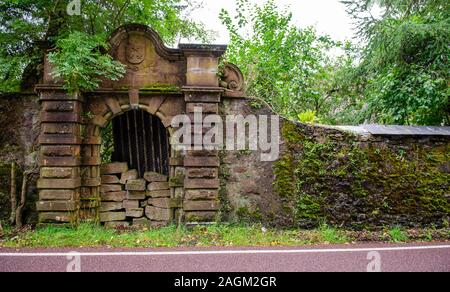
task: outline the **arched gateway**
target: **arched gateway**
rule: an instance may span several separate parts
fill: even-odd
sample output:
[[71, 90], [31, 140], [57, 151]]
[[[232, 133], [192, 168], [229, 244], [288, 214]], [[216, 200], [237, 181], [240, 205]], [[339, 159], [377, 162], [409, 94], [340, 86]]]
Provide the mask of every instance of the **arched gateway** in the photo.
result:
[[[219, 159], [217, 151], [194, 151], [183, 153], [172, 150], [167, 140], [174, 130], [170, 127], [173, 116], [193, 113], [194, 107], [203, 107], [205, 112], [217, 114], [222, 97], [239, 98], [244, 96], [241, 90], [243, 80], [238, 68], [232, 65], [226, 65], [219, 81], [219, 60], [226, 50], [226, 46], [194, 45], [180, 45], [178, 50], [165, 47], [159, 36], [150, 28], [140, 25], [128, 25], [118, 29], [111, 38], [111, 56], [127, 66], [127, 74], [118, 82], [104, 81], [99, 89], [79, 96], [71, 96], [64, 91], [60, 82], [51, 78], [51, 66], [46, 62], [44, 82], [37, 87], [41, 100], [40, 170], [38, 210], [41, 222], [77, 223], [81, 220], [99, 221], [110, 226], [134, 224], [141, 225], [158, 226], [177, 221], [191, 222], [214, 221], [219, 208], [218, 197], [220, 183], [218, 177]], [[109, 123], [113, 124], [115, 151], [112, 157], [115, 163], [103, 165], [100, 157], [101, 143], [101, 132]]]

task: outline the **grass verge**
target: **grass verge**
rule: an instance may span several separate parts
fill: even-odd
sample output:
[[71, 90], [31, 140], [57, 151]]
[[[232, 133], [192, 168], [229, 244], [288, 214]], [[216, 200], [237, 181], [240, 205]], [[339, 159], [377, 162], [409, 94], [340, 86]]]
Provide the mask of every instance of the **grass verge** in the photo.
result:
[[86, 247], [134, 248], [185, 247], [200, 247], [221, 246], [225, 247], [240, 246], [295, 246], [325, 244], [339, 244], [359, 242], [397, 242], [420, 241], [445, 241], [450, 240], [450, 229], [440, 230], [405, 230], [395, 229], [376, 232], [368, 232], [344, 231], [324, 225], [316, 230], [290, 230], [266, 229], [259, 225], [244, 226], [228, 225], [215, 225], [207, 227], [198, 227], [190, 229], [173, 226], [158, 229], [144, 230], [109, 230], [98, 226], [87, 224], [81, 224], [78, 228], [73, 228], [58, 226], [49, 226], [36, 229], [26, 229], [19, 232], [7, 228], [0, 240], [0, 247], [7, 248], [43, 248]]

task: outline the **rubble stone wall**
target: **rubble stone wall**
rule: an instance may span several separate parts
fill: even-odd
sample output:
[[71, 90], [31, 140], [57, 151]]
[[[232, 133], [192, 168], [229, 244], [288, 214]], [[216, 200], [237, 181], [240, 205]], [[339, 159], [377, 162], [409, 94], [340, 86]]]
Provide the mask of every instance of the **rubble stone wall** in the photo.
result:
[[[330, 127], [294, 123], [284, 120], [281, 124], [281, 152], [279, 160], [274, 163], [260, 162], [260, 152], [235, 151], [231, 152], [223, 152], [221, 156], [221, 187], [222, 213], [227, 221], [262, 222], [273, 226], [312, 228], [324, 223], [356, 229], [375, 229], [387, 226], [403, 226], [407, 227], [428, 226], [449, 226], [450, 217], [450, 137], [445, 135], [362, 135]], [[270, 114], [270, 110], [254, 101], [229, 99], [224, 101], [222, 112], [226, 114]]]

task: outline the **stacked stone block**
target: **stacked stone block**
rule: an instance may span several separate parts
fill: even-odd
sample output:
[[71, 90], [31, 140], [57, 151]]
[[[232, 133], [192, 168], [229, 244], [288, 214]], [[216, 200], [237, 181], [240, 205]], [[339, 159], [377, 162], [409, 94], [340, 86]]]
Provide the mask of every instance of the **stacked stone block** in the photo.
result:
[[[218, 145], [207, 145], [203, 144], [202, 150], [194, 148], [187, 152], [184, 162], [185, 172], [183, 209], [186, 223], [195, 223], [212, 222], [216, 221], [217, 214], [220, 207], [219, 200], [219, 190], [220, 186], [219, 175], [219, 170], [220, 162], [219, 158]], [[185, 97], [187, 105], [187, 113], [192, 116], [196, 109], [201, 109], [204, 116], [207, 115], [219, 115], [219, 103], [221, 99], [221, 91], [216, 89], [206, 90], [191, 88], [185, 90]], [[196, 132], [200, 127], [197, 128], [193, 118], [190, 119], [193, 121], [193, 134], [201, 134], [202, 138], [210, 129], [202, 127], [201, 133]]]
[[137, 170], [129, 170], [126, 163], [110, 163], [102, 166], [101, 170], [102, 176], [100, 213], [100, 222], [111, 228], [122, 226], [153, 227], [165, 226], [173, 220], [173, 209], [179, 207], [176, 200], [171, 198], [171, 191], [167, 176], [152, 172], [145, 173], [144, 178], [139, 178]]
[[37, 87], [40, 94], [41, 110], [41, 131], [39, 139], [40, 149], [40, 178], [37, 184], [39, 191], [39, 200], [36, 207], [39, 212], [39, 222], [44, 223], [77, 223], [79, 216], [79, 202], [81, 181], [80, 172], [81, 125], [82, 99], [78, 96], [67, 95], [64, 90], [57, 86]]
[[[101, 145], [101, 136], [91, 136], [87, 135], [83, 140], [81, 148], [82, 157], [81, 162], [82, 181], [80, 203], [80, 219], [83, 221], [97, 221], [98, 217], [98, 211], [100, 200], [100, 189], [101, 185], [100, 172], [101, 161], [100, 157]], [[85, 127], [85, 133], [90, 133], [94, 132], [95, 126], [91, 124], [87, 124]]]
[[[185, 216], [184, 221], [189, 224], [194, 223], [215, 222], [220, 207], [219, 202], [219, 192], [220, 184], [218, 173], [220, 162], [218, 151], [218, 145], [198, 145], [186, 154], [184, 163], [186, 174], [186, 178], [184, 184], [183, 211]], [[200, 47], [193, 45], [183, 45], [181, 48], [187, 60], [186, 85], [183, 89], [185, 95], [186, 111], [194, 125], [194, 135], [201, 135], [203, 138], [209, 129], [202, 127], [196, 127], [197, 120], [193, 117], [196, 109], [201, 108], [203, 115], [219, 115], [219, 106], [224, 89], [219, 87], [218, 69], [219, 59], [225, 52], [226, 47], [217, 46], [213, 50]], [[203, 146], [199, 150], [197, 146]]]

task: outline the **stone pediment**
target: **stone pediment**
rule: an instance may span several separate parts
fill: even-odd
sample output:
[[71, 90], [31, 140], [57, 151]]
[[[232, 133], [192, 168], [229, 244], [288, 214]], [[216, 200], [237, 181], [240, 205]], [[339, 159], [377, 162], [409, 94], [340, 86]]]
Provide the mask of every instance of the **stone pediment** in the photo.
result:
[[185, 84], [186, 62], [181, 50], [177, 49], [172, 49], [165, 46], [162, 40], [156, 32], [150, 28], [143, 25], [134, 24], [124, 26], [116, 30], [110, 40], [111, 47], [110, 54], [116, 60], [127, 66], [127, 73], [119, 82], [111, 82], [105, 81], [101, 86], [107, 88], [122, 89], [127, 88], [147, 88], [170, 87], [181, 87]]

